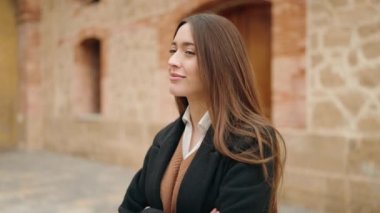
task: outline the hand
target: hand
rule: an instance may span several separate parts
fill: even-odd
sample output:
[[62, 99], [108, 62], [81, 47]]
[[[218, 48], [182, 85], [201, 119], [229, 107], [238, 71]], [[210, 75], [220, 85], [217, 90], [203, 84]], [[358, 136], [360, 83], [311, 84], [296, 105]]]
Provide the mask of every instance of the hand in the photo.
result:
[[215, 207], [210, 213], [220, 213]]

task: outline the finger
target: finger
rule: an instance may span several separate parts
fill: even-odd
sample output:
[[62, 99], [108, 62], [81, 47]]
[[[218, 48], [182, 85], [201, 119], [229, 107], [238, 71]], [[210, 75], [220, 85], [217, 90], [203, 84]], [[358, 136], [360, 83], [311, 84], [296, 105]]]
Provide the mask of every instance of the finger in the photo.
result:
[[215, 207], [210, 213], [220, 213]]

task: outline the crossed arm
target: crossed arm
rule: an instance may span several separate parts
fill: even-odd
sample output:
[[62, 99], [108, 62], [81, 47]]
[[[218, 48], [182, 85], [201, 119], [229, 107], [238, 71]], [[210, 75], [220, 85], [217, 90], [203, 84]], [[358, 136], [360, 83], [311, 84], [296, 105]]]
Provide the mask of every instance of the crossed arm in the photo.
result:
[[[261, 166], [257, 165], [250, 165], [241, 163], [237, 163], [231, 167], [225, 175], [220, 186], [218, 195], [214, 205], [215, 209], [211, 210], [211, 213], [217, 213], [221, 212], [224, 213], [267, 212], [270, 196], [270, 191], [271, 189], [268, 183], [263, 178]], [[119, 208], [119, 213], [135, 213], [139, 212], [148, 213], [162, 213], [163, 211], [159, 209], [149, 208], [149, 204], [147, 203], [144, 190], [145, 186], [144, 179], [145, 181], [145, 174], [144, 167], [134, 177], [129, 187], [123, 202]]]

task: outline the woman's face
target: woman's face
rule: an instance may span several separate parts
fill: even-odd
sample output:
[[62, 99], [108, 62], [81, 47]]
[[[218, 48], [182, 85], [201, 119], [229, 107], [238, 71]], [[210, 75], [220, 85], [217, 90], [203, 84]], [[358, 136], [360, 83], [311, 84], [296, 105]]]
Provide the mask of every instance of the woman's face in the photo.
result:
[[169, 67], [169, 81], [170, 79], [169, 89], [171, 94], [178, 97], [186, 97], [189, 99], [200, 98], [202, 97], [203, 87], [200, 80], [199, 71], [197, 61], [197, 55], [191, 31], [190, 25], [186, 23], [179, 28], [175, 37], [172, 42], [170, 50], [171, 56], [168, 61]]

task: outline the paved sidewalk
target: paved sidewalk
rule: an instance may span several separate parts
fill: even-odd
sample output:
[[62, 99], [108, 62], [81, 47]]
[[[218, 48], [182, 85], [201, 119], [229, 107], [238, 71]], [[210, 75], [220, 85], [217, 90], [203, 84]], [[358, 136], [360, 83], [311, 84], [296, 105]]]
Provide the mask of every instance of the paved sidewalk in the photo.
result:
[[7, 152], [0, 152], [0, 213], [49, 213], [53, 212], [58, 213], [108, 213], [117, 212], [117, 208], [123, 197], [126, 189], [134, 173], [127, 169], [92, 161], [60, 154], [55, 154], [47, 152], [5, 151]]

